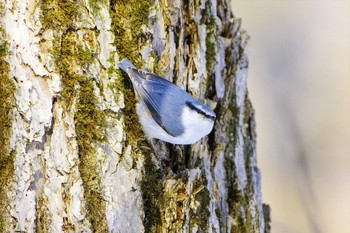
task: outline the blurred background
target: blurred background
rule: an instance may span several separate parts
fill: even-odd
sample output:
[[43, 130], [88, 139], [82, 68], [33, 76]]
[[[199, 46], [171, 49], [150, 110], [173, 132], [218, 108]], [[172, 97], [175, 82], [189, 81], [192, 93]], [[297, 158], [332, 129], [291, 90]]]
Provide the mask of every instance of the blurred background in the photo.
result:
[[258, 142], [258, 162], [262, 173], [263, 201], [272, 207], [272, 233], [307, 233], [311, 232], [338, 233], [350, 233], [350, 67], [350, 0], [292, 0], [288, 1], [274, 0], [232, 0], [232, 8], [236, 17], [242, 18], [243, 27], [251, 35], [249, 76], [248, 83], [250, 96], [256, 111]]

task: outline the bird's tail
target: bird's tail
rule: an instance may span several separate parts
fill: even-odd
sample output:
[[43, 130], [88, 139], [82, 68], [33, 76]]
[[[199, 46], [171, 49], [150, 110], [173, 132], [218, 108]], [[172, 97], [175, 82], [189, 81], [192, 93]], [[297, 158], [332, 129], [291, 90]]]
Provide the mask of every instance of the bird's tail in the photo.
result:
[[120, 67], [123, 71], [128, 72], [125, 70], [129, 67], [130, 68], [136, 68], [128, 59], [124, 58], [121, 62], [118, 63], [119, 69]]

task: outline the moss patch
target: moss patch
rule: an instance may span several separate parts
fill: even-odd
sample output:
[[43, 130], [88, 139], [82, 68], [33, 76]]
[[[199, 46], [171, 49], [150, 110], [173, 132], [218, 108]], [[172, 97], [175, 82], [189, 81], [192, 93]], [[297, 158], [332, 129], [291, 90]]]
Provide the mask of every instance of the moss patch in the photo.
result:
[[168, 178], [170, 180], [166, 180], [165, 181], [163, 177], [163, 183], [167, 184], [167, 188], [162, 190], [163, 193], [161, 201], [159, 204], [161, 211], [161, 226], [159, 226], [163, 231], [170, 232], [175, 232], [183, 227], [186, 223], [186, 209], [190, 209], [190, 217], [192, 221], [196, 215], [195, 210], [191, 209], [191, 201], [196, 202], [193, 200], [193, 196], [188, 194], [186, 189], [188, 185], [188, 174], [189, 173], [185, 172], [174, 177], [170, 175]]
[[[123, 93], [125, 106], [122, 110], [123, 122], [123, 127], [125, 131], [127, 140], [129, 144], [135, 147], [147, 144], [144, 140], [144, 134], [142, 130], [140, 125], [138, 116], [136, 112], [136, 98], [132, 88], [131, 82], [126, 74], [119, 70], [115, 70], [115, 68], [110, 68], [109, 75], [115, 76], [117, 77], [116, 81], [112, 84], [112, 88], [114, 88], [119, 93]], [[116, 94], [115, 98], [117, 103], [120, 97]]]
[[208, 87], [205, 94], [206, 98], [213, 99], [216, 93], [215, 88], [215, 79], [214, 68], [217, 62], [216, 61], [216, 54], [217, 52], [216, 47], [216, 43], [218, 35], [218, 26], [216, 25], [214, 16], [212, 14], [212, 5], [210, 1], [205, 2], [205, 9], [203, 9], [201, 13], [202, 17], [201, 20], [201, 24], [205, 24], [206, 26], [206, 68], [208, 76]]
[[106, 0], [89, 0], [88, 2], [93, 12], [96, 13], [100, 11], [101, 7], [101, 5], [107, 5], [108, 3], [108, 1]]
[[84, 187], [84, 195], [86, 202], [87, 212], [87, 216], [91, 223], [94, 232], [106, 232], [108, 228], [105, 213], [105, 202], [101, 193], [100, 187], [101, 179], [98, 175], [99, 165], [96, 156], [96, 148], [95, 150], [96, 143], [101, 142], [105, 139], [104, 126], [105, 128], [105, 118], [102, 112], [96, 107], [97, 101], [93, 93], [93, 82], [90, 78], [81, 83], [77, 106], [77, 111], [75, 115], [75, 121], [80, 162], [79, 167]]
[[217, 30], [217, 25], [216, 25], [214, 16], [212, 14], [211, 9], [212, 5], [210, 1], [205, 2], [205, 9], [202, 10], [202, 14], [201, 23], [206, 25], [206, 33], [207, 31], [206, 40], [206, 58], [207, 64], [206, 64], [208, 75], [212, 75], [214, 66], [216, 63], [216, 50]]
[[[253, 117], [253, 108], [246, 94], [245, 104], [244, 121], [243, 127], [246, 131], [243, 135], [244, 146], [243, 144], [244, 152], [245, 166], [247, 178], [247, 181], [244, 192], [239, 190], [237, 180], [236, 169], [234, 160], [234, 156], [226, 156], [224, 166], [225, 166], [227, 181], [229, 214], [233, 219], [235, 223], [232, 227], [232, 232], [236, 232], [249, 233], [258, 231], [257, 227], [259, 226], [259, 216], [252, 216], [252, 209], [257, 207], [252, 204], [253, 196], [253, 188], [252, 177], [253, 173], [251, 165], [252, 163], [251, 159], [253, 156], [254, 148], [253, 148], [255, 137], [254, 125], [250, 125]], [[226, 148], [226, 154], [234, 153], [237, 145], [237, 130], [242, 130], [237, 128], [239, 125], [238, 118], [239, 120], [240, 109], [236, 106], [235, 93], [231, 97], [231, 105], [229, 105], [228, 110], [231, 111], [234, 117], [231, 122], [227, 122], [230, 127], [228, 127], [227, 135], [234, 135], [229, 139], [229, 143]], [[255, 213], [260, 214], [256, 208]]]
[[151, 159], [150, 155], [149, 157], [145, 157], [145, 163], [144, 167], [146, 172], [144, 179], [142, 179], [141, 184], [142, 196], [144, 204], [144, 208], [145, 216], [143, 223], [145, 227], [145, 232], [157, 232], [161, 230], [160, 225], [161, 227], [161, 211], [160, 209], [163, 192], [162, 183], [162, 176], [161, 172], [157, 170]]
[[94, 94], [94, 82], [91, 76], [84, 74], [78, 74], [74, 67], [68, 66], [68, 63], [83, 67], [92, 61], [92, 54], [81, 48], [76, 43], [72, 52], [71, 42], [76, 39], [76, 34], [64, 36], [60, 63], [60, 74], [62, 75], [63, 87], [62, 96], [66, 99], [69, 109], [75, 97], [76, 105], [76, 111], [74, 116], [79, 154], [79, 169], [82, 178], [84, 189], [84, 197], [86, 201], [87, 212], [87, 216], [91, 223], [94, 232], [103, 232], [107, 231], [107, 223], [105, 213], [105, 202], [101, 193], [100, 186], [100, 178], [98, 175], [99, 165], [96, 156], [96, 144], [101, 143], [106, 139], [104, 129], [106, 125], [106, 121], [105, 116], [101, 110], [97, 107], [98, 102]]
[[146, 0], [131, 0], [127, 1], [121, 0], [110, 0], [110, 13], [112, 20], [112, 29], [116, 38], [114, 43], [121, 58], [125, 57], [132, 61], [136, 67], [140, 67], [143, 61], [141, 56], [140, 51], [147, 41], [151, 35], [145, 34], [142, 30], [142, 26], [148, 24], [148, 18], [151, 6], [154, 4], [154, 1]]
[[10, 68], [8, 63], [5, 59], [8, 54], [8, 46], [7, 42], [3, 40], [4, 34], [3, 30], [0, 27], [0, 102], [1, 100], [0, 109], [0, 188], [0, 232], [6, 232], [6, 218], [8, 217], [8, 213], [6, 207], [8, 203], [7, 193], [9, 187], [12, 182], [14, 174], [14, 163], [15, 153], [10, 148], [10, 141], [12, 129], [12, 122], [13, 120], [12, 111], [14, 104], [14, 97], [15, 87], [9, 76], [9, 70]]
[[[79, 38], [75, 23], [80, 17], [79, 11], [81, 6], [75, 1], [70, 0], [64, 1], [50, 1], [44, 0], [41, 5], [42, 13], [41, 21], [45, 29], [50, 29], [54, 30], [55, 39], [53, 42], [53, 53], [55, 60], [56, 68], [62, 79], [63, 90], [61, 95], [67, 111], [72, 111], [73, 103], [76, 103], [74, 117], [79, 153], [79, 170], [82, 178], [84, 190], [84, 195], [87, 211], [87, 217], [91, 224], [93, 232], [107, 232], [108, 230], [105, 209], [105, 202], [101, 193], [100, 183], [101, 179], [98, 175], [100, 167], [96, 155], [96, 146], [106, 140], [104, 129], [106, 126], [105, 114], [98, 108], [98, 101], [94, 94], [94, 84], [93, 77], [88, 73], [87, 68], [94, 60], [91, 48], [91, 42], [95, 38], [84, 38], [84, 42]], [[66, 218], [64, 228], [70, 228], [71, 224]], [[89, 33], [85, 34], [89, 37], [94, 37], [93, 33]]]
[[[50, 227], [52, 216], [52, 215], [48, 207], [49, 205], [48, 198], [46, 197], [39, 197], [39, 198], [37, 202], [37, 206], [36, 213], [37, 211], [37, 216], [35, 220], [36, 229], [36, 233], [43, 233], [50, 232]], [[49, 222], [48, 220], [49, 218]]]
[[54, 30], [61, 31], [73, 26], [75, 21], [79, 15], [78, 12], [79, 6], [75, 0], [53, 0], [55, 1], [49, 0], [41, 0], [41, 9], [42, 15], [41, 20], [43, 27], [47, 29], [50, 28]]
[[[210, 213], [209, 209], [210, 201], [210, 196], [209, 192], [207, 188], [207, 181], [203, 182], [204, 181], [197, 181], [193, 186], [193, 195], [195, 199], [195, 200], [199, 202], [199, 205], [196, 210], [193, 214], [191, 221], [199, 226], [198, 227], [199, 232], [208, 232], [209, 222]], [[205, 179], [204, 172], [203, 174], [203, 179]]]
[[[140, 51], [151, 35], [146, 35], [141, 28], [143, 25], [147, 25], [149, 12], [151, 7], [154, 2], [149, 0], [144, 1], [134, 0], [127, 1], [119, 0], [111, 0], [110, 5], [109, 12], [112, 19], [112, 30], [115, 36], [114, 44], [121, 59], [122, 58], [127, 58], [134, 63], [135, 66], [139, 68], [142, 64], [143, 60]], [[120, 71], [115, 64], [109, 69], [109, 74], [112, 75], [117, 76], [116, 82], [113, 84], [113, 88], [124, 95], [125, 107], [123, 110], [124, 127], [126, 134], [128, 143], [134, 146], [138, 145], [144, 137], [144, 135], [141, 129], [135, 107], [136, 103], [135, 95], [132, 90], [132, 86], [128, 76]]]
[[[254, 226], [256, 226], [251, 215], [251, 211], [250, 209], [253, 204], [249, 202], [253, 199], [252, 195], [252, 191], [248, 183], [245, 188], [244, 193], [238, 189], [238, 180], [235, 169], [236, 169], [234, 161], [234, 156], [226, 156], [224, 165], [226, 173], [227, 181], [228, 199], [227, 199], [229, 210], [229, 214], [233, 219], [235, 223], [232, 226], [232, 232], [242, 233], [246, 233], [255, 232]], [[231, 148], [236, 146], [236, 141], [230, 143], [230, 151], [235, 150]], [[247, 170], [247, 175], [250, 173]], [[235, 130], [236, 126], [232, 129]], [[236, 134], [234, 136], [236, 139]]]

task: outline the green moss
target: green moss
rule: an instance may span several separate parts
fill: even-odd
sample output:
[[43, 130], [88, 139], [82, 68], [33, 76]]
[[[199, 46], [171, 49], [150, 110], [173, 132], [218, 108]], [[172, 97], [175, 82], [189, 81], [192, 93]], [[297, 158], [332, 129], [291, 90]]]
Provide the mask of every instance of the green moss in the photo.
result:
[[80, 58], [77, 61], [81, 67], [85, 68], [94, 61], [94, 58], [92, 52], [88, 49], [86, 47], [85, 49], [83, 45], [79, 44], [78, 44], [76, 48], [77, 48], [76, 57]]
[[[148, 71], [156, 74], [162, 77], [164, 77], [166, 76], [165, 71], [165, 69], [162, 69], [160, 65], [161, 61], [158, 56], [154, 50], [152, 50], [149, 57], [151, 61], [152, 59], [153, 61], [153, 66], [151, 70], [148, 70]], [[175, 70], [177, 70], [180, 68], [176, 67], [175, 66]], [[176, 61], [175, 65], [179, 65], [177, 63]]]
[[106, 232], [108, 228], [105, 213], [105, 202], [101, 193], [100, 187], [101, 179], [97, 174], [99, 166], [96, 156], [96, 148], [95, 150], [96, 143], [102, 142], [105, 138], [104, 128], [105, 126], [105, 118], [103, 112], [97, 108], [97, 100], [93, 93], [93, 82], [91, 78], [83, 77], [84, 81], [80, 82], [79, 96], [77, 102], [77, 111], [74, 118], [76, 129], [78, 148], [79, 146], [79, 157], [80, 161], [79, 166], [84, 188], [84, 195], [86, 202], [87, 212], [87, 216], [91, 223], [94, 232]]
[[212, 5], [210, 1], [205, 2], [205, 7], [201, 12], [202, 17], [201, 20], [201, 24], [205, 24], [206, 26], [206, 69], [208, 77], [207, 84], [208, 82], [208, 87], [205, 94], [205, 97], [209, 99], [213, 99], [214, 98], [216, 94], [215, 87], [215, 81], [214, 68], [217, 62], [216, 61], [216, 53], [217, 55], [216, 47], [216, 43], [218, 35], [218, 26], [216, 25], [214, 16], [212, 14]]
[[8, 63], [5, 59], [9, 52], [7, 42], [3, 40], [4, 34], [2, 29], [0, 29], [0, 102], [1, 100], [0, 109], [0, 188], [0, 232], [6, 232], [6, 218], [9, 216], [6, 208], [8, 201], [7, 193], [10, 185], [12, 183], [14, 174], [14, 164], [15, 152], [10, 150], [10, 145], [11, 131], [13, 118], [12, 114], [14, 103], [14, 97], [15, 87], [9, 76], [9, 70], [10, 68]]
[[234, 222], [239, 223], [232, 226], [232, 232], [237, 232], [242, 226], [241, 227], [242, 219], [242, 214], [240, 208], [240, 192], [238, 189], [237, 178], [235, 175], [235, 170], [234, 172], [235, 167], [234, 163], [233, 158], [229, 157], [231, 158], [226, 158], [224, 165], [226, 173], [227, 181], [228, 198], [227, 200], [229, 209], [229, 213], [232, 218], [233, 218]]
[[237, 190], [237, 193], [234, 198], [229, 204], [230, 212], [230, 214], [236, 224], [235, 223], [232, 227], [232, 232], [237, 233], [248, 233], [255, 232], [254, 227], [253, 220], [250, 214], [250, 206], [249, 202], [250, 198], [246, 196], [244, 196], [241, 192]]
[[151, 35], [143, 33], [141, 27], [148, 23], [148, 18], [151, 6], [154, 4], [154, 1], [148, 0], [131, 0], [127, 1], [123, 0], [110, 0], [110, 15], [112, 19], [112, 29], [115, 36], [115, 40], [114, 44], [120, 57], [123, 58], [125, 57], [132, 61], [136, 67], [140, 67], [143, 61], [141, 56], [140, 51], [145, 44], [149, 39]]
[[96, 13], [100, 11], [101, 7], [101, 5], [107, 5], [108, 3], [108, 1], [106, 0], [89, 0], [88, 2], [93, 12]]
[[256, 217], [253, 219], [250, 208], [252, 208], [253, 204], [249, 202], [253, 199], [252, 195], [252, 191], [247, 184], [247, 189], [243, 192], [239, 190], [237, 182], [237, 177], [235, 173], [235, 166], [233, 158], [227, 158], [225, 161], [224, 166], [227, 173], [226, 178], [227, 176], [227, 181], [228, 199], [227, 199], [229, 210], [229, 214], [233, 219], [235, 223], [232, 227], [232, 232], [246, 233], [255, 232], [255, 226], [257, 226], [254, 221], [255, 221]]
[[[84, 195], [86, 202], [87, 212], [87, 216], [91, 223], [94, 232], [103, 232], [107, 231], [107, 224], [104, 205], [105, 202], [100, 190], [100, 177], [98, 177], [97, 172], [99, 169], [95, 148], [97, 143], [101, 143], [106, 139], [104, 129], [106, 125], [106, 121], [105, 116], [101, 110], [97, 107], [98, 102], [96, 97], [94, 95], [94, 84], [92, 78], [86, 75], [79, 75], [75, 73], [75, 74], [69, 77], [67, 76], [62, 76], [63, 80], [63, 90], [62, 95], [66, 97], [67, 101], [72, 104], [72, 97], [76, 97], [76, 112], [74, 117], [80, 161], [79, 166], [84, 188]], [[79, 55], [74, 58], [77, 63], [82, 65], [87, 62], [86, 57], [83, 56], [81, 61]]]
[[[8, 203], [8, 198], [7, 194], [10, 185], [13, 180], [14, 172], [14, 163], [15, 153], [13, 152], [7, 152], [10, 150], [3, 147], [2, 147], [1, 151], [0, 164], [0, 183], [1, 187], [0, 192], [0, 232], [6, 232], [6, 220], [9, 215], [8, 211], [6, 207]], [[3, 122], [0, 122], [0, 127], [2, 126], [1, 123]], [[3, 146], [2, 143], [0, 143], [0, 146]]]
[[[216, 46], [215, 42], [211, 41], [213, 40], [209, 32], [209, 34], [206, 39], [206, 57], [207, 65], [206, 63], [207, 68], [207, 72], [210, 74], [214, 73], [213, 72], [214, 65], [216, 64]], [[206, 29], [211, 30], [213, 29], [208, 29], [209, 27]]]
[[[254, 148], [256, 136], [255, 137], [254, 111], [250, 101], [246, 93], [245, 100], [245, 104], [244, 121], [242, 126], [245, 131], [243, 134], [243, 144], [246, 175], [247, 177], [244, 193], [238, 189], [236, 178], [233, 182], [231, 179], [231, 188], [229, 188], [229, 196], [233, 195], [229, 202], [229, 207], [230, 215], [234, 218], [238, 225], [234, 232], [256, 232], [259, 225], [259, 216], [252, 216], [252, 208], [256, 208], [255, 213], [258, 215], [259, 213], [256, 206], [252, 202], [253, 198], [254, 186], [253, 179], [254, 167], [252, 167], [252, 163], [251, 159], [254, 155]], [[239, 117], [240, 111], [236, 106], [232, 106], [232, 112], [234, 113], [236, 120]], [[234, 163], [235, 162], [231, 161], [226, 164], [232, 164], [226, 169], [230, 169], [233, 173], [233, 169], [235, 169]], [[237, 126], [233, 129], [237, 132], [236, 128], [239, 123], [237, 122], [233, 122]], [[237, 143], [237, 139], [233, 142], [235, 146]], [[234, 137], [237, 138], [237, 133], [234, 133]]]
[[[147, 41], [150, 36], [143, 33], [141, 27], [148, 23], [148, 17], [151, 6], [155, 3], [149, 0], [147, 1], [133, 0], [129, 1], [117, 0], [110, 0], [110, 15], [112, 19], [112, 30], [115, 36], [114, 46], [116, 46], [118, 54], [120, 58], [127, 58], [133, 62], [136, 67], [141, 67], [143, 60], [140, 51]], [[114, 64], [109, 70], [109, 74], [117, 77], [116, 81], [113, 85], [113, 88], [124, 95], [125, 108], [122, 110], [124, 122], [124, 127], [126, 134], [128, 143], [135, 146], [140, 144], [144, 137], [144, 135], [141, 129], [135, 107], [136, 101], [132, 86], [130, 81], [126, 74], [122, 73]], [[117, 95], [116, 98], [120, 98]]]
[[[73, 103], [76, 104], [75, 109], [74, 118], [78, 148], [79, 160], [79, 170], [82, 178], [87, 211], [87, 217], [91, 223], [93, 232], [107, 232], [108, 230], [105, 209], [105, 202], [101, 193], [100, 183], [102, 179], [98, 176], [99, 164], [96, 155], [96, 146], [101, 143], [105, 142], [106, 138], [104, 130], [106, 126], [106, 121], [105, 116], [98, 106], [98, 101], [94, 94], [94, 81], [90, 74], [86, 71], [89, 65], [94, 62], [93, 51], [90, 50], [92, 38], [85, 39], [84, 43], [79, 41], [78, 34], [75, 26], [74, 21], [79, 19], [79, 13], [80, 5], [75, 1], [61, 1], [63, 0], [49, 1], [44, 0], [41, 5], [43, 14], [41, 20], [45, 29], [50, 29], [54, 30], [55, 39], [53, 42], [53, 53], [55, 60], [56, 70], [60, 75], [62, 79], [62, 91], [61, 95], [67, 111], [71, 111]], [[64, 223], [64, 229], [70, 229], [71, 224], [67, 219]], [[88, 38], [94, 35], [87, 33]]]
[[62, 79], [63, 89], [61, 95], [67, 104], [69, 108], [73, 103], [74, 98], [76, 94], [76, 89], [77, 85], [82, 78], [82, 76], [78, 73], [77, 66], [78, 60], [76, 57], [77, 54], [75, 49], [77, 39], [76, 32], [71, 31], [59, 37], [56, 37], [53, 43], [54, 47], [53, 55], [54, 53], [56, 67]]
[[44, 28], [48, 28], [59, 31], [61, 30], [65, 30], [70, 27], [72, 27], [75, 20], [77, 19], [80, 5], [79, 7], [76, 0], [41, 0], [41, 10], [42, 14], [41, 21]]
[[52, 215], [48, 207], [49, 205], [49, 203], [47, 197], [39, 197], [38, 201], [37, 202], [36, 213], [37, 211], [37, 216], [35, 220], [36, 229], [36, 233], [45, 233], [50, 232], [50, 227], [52, 219]]
[[120, 102], [120, 95], [123, 95], [123, 98], [125, 106], [121, 111], [123, 119], [123, 127], [125, 131], [127, 140], [129, 144], [135, 147], [147, 144], [144, 140], [144, 134], [141, 128], [138, 117], [136, 113], [136, 98], [134, 93], [132, 89], [132, 85], [130, 80], [128, 76], [120, 70], [115, 68], [116, 66], [113, 60], [109, 60], [112, 64], [108, 70], [108, 75], [111, 77], [116, 77], [116, 80], [110, 86], [110, 88], [115, 89], [117, 93], [114, 97], [116, 103]]
[[[197, 182], [193, 185], [193, 189], [195, 193], [196, 192], [194, 195], [195, 200], [199, 202], [200, 204], [193, 215], [193, 223], [197, 224], [199, 232], [208, 232], [209, 222], [210, 213], [209, 209], [210, 201], [210, 195], [208, 190], [206, 186], [206, 181], [203, 185], [203, 181], [199, 181], [201, 182]], [[195, 191], [198, 190], [200, 191]]]
[[251, 199], [252, 201], [252, 196], [246, 194], [246, 196], [242, 194], [240, 194], [239, 197], [239, 201], [237, 204], [241, 207], [243, 207], [243, 213], [241, 213], [238, 219], [240, 227], [239, 228], [239, 229], [241, 233], [243, 229], [245, 233], [255, 232], [254, 226], [253, 219], [251, 215], [250, 204]]
[[[128, 58], [135, 66], [140, 68], [143, 62], [143, 61], [140, 51], [150, 39], [152, 35], [143, 32], [142, 27], [143, 26], [148, 24], [150, 9], [154, 5], [154, 1], [148, 0], [131, 0], [127, 1], [123, 0], [111, 0], [109, 13], [112, 19], [112, 30], [115, 36], [114, 46], [115, 44], [119, 58]], [[136, 103], [136, 100], [129, 77], [118, 69], [115, 64], [109, 69], [109, 74], [117, 77], [116, 81], [113, 85], [114, 89], [123, 94], [124, 98], [125, 108], [122, 110], [124, 123], [124, 127], [126, 134], [128, 143], [135, 146], [141, 144], [145, 144], [144, 140], [144, 135], [141, 129], [135, 107]], [[117, 95], [116, 98], [120, 98]]]
[[211, 75], [213, 72], [214, 66], [216, 63], [216, 43], [218, 31], [214, 16], [212, 15], [211, 8], [212, 6], [210, 1], [205, 2], [205, 9], [202, 10], [202, 14], [201, 23], [206, 25], [206, 33], [207, 31], [206, 40], [206, 64], [208, 75]]
[[[110, 15], [112, 19], [112, 30], [115, 36], [115, 40], [114, 44], [117, 48], [117, 52], [120, 58], [127, 58], [133, 62], [136, 67], [140, 67], [143, 61], [140, 52], [141, 48], [145, 45], [147, 36], [151, 36], [143, 33], [141, 27], [142, 25], [146, 25], [148, 22], [149, 9], [153, 3], [152, 1], [145, 1], [133, 0], [129, 1], [115, 0], [110, 0]], [[116, 65], [112, 56], [110, 60], [112, 64], [108, 71], [109, 75], [117, 78], [112, 87], [119, 93], [123, 94], [125, 106], [122, 110], [123, 122], [127, 140], [130, 145], [134, 148], [145, 144], [144, 137], [135, 108], [136, 102], [136, 98], [132, 89], [132, 85], [127, 75], [119, 70]], [[161, 221], [160, 204], [162, 197], [161, 173], [156, 168], [151, 160], [150, 155], [144, 155], [145, 162], [144, 166], [145, 172], [144, 178], [141, 182], [141, 187], [145, 213], [144, 224], [145, 228], [145, 232], [156, 232], [160, 230]], [[119, 102], [119, 96], [115, 95], [116, 102]], [[144, 156], [141, 153], [135, 153], [136, 156]]]
[[161, 211], [160, 209], [163, 192], [162, 185], [162, 175], [160, 171], [156, 169], [156, 168], [152, 161], [150, 156], [146, 156], [144, 165], [145, 173], [144, 177], [141, 182], [142, 198], [143, 198], [144, 206], [145, 217], [143, 221], [145, 228], [145, 232], [159, 232], [161, 223]]
[[244, 101], [245, 109], [244, 118], [243, 122], [245, 127], [245, 131], [247, 131], [243, 134], [248, 136], [247, 137], [248, 139], [253, 141], [255, 145], [256, 139], [257, 137], [256, 132], [255, 115], [253, 106], [248, 96], [248, 90], [245, 97], [245, 103]]
[[[232, 232], [240, 232], [245, 233], [256, 232], [258, 224], [259, 218], [255, 216], [254, 219], [251, 214], [251, 208], [256, 208], [251, 201], [253, 200], [253, 190], [251, 160], [254, 150], [251, 140], [253, 139], [248, 131], [253, 130], [246, 126], [245, 130], [248, 130], [244, 134], [244, 145], [245, 166], [247, 178], [247, 181], [244, 192], [238, 189], [237, 177], [235, 169], [234, 156], [227, 156], [225, 160], [225, 167], [227, 180], [228, 198], [229, 214], [237, 224], [232, 226]], [[232, 112], [233, 116], [232, 122], [228, 122], [231, 127], [228, 127], [228, 135], [234, 135], [229, 141], [230, 142], [226, 149], [229, 151], [236, 151], [234, 149], [237, 145], [237, 128], [239, 124], [238, 119], [239, 119], [240, 109], [234, 104], [230, 105], [228, 110]], [[245, 107], [246, 105], [244, 120], [244, 125], [247, 125], [251, 118], [253, 113], [252, 105], [246, 97]], [[233, 96], [232, 103], [234, 103], [235, 93]], [[255, 213], [258, 213], [257, 209]]]

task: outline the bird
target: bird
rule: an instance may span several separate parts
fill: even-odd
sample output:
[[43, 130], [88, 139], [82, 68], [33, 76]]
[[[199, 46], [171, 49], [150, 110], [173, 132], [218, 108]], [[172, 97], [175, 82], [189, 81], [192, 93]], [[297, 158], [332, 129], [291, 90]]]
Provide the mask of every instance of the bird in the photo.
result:
[[155, 74], [138, 69], [127, 59], [125, 58], [118, 63], [118, 67], [127, 73], [133, 85], [137, 102], [136, 105], [136, 111], [143, 131], [146, 137], [151, 139], [154, 138], [173, 144], [188, 145], [193, 144], [211, 132], [213, 128], [216, 117], [216, 115], [211, 108], [197, 100], [184, 90], [167, 80]]

